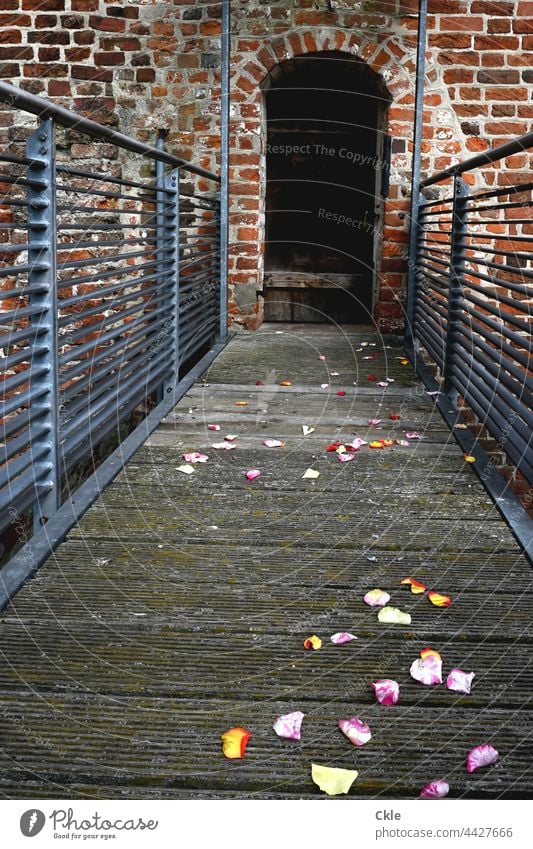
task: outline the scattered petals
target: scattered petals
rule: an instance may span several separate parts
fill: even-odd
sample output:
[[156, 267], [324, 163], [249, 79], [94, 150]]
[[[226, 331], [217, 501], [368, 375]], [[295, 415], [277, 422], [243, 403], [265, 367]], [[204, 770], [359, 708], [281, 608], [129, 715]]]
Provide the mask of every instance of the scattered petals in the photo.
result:
[[253, 469], [246, 472], [245, 476], [246, 476], [247, 480], [251, 481], [255, 479], [260, 476], [261, 472], [257, 469]]
[[446, 683], [447, 688], [453, 691], [465, 694], [469, 694], [471, 690], [472, 681], [475, 676], [475, 672], [467, 673], [460, 669], [455, 668], [452, 669], [447, 678]]
[[255, 383], [256, 386], [263, 386], [264, 384], [264, 382], [260, 380], [257, 380]]
[[322, 361], [326, 361], [326, 357], [325, 356], [320, 354], [318, 357], [319, 360]]
[[341, 462], [348, 462], [353, 460], [354, 458], [354, 453], [338, 453], [338, 460]]
[[302, 426], [303, 435], [306, 436], [311, 434], [316, 430], [314, 429], [316, 428], [305, 425]]
[[411, 592], [414, 594], [420, 594], [424, 592], [428, 588], [424, 584], [409, 577], [402, 580], [401, 584], [411, 585]]
[[346, 391], [342, 390], [340, 390], [336, 392], [336, 395], [342, 397], [346, 396]]
[[384, 447], [384, 440], [374, 440], [369, 443], [369, 447], [372, 449], [383, 449]]
[[229, 759], [236, 759], [243, 758], [248, 741], [252, 734], [242, 727], [234, 727], [221, 735], [224, 756]]
[[428, 391], [425, 393], [429, 396], [434, 398], [442, 394], [444, 394], [438, 390], [434, 390], [436, 391]]
[[244, 401], [238, 401], [233, 405], [241, 407], [248, 406], [248, 402]]
[[321, 473], [311, 468], [308, 468], [304, 474], [303, 473], [302, 479], [315, 479], [319, 477], [320, 474]]
[[328, 767], [316, 764], [312, 764], [312, 781], [323, 791], [330, 796], [348, 793], [353, 783], [358, 776], [358, 771]]
[[368, 419], [368, 425], [377, 425], [381, 423], [383, 421], [380, 419]]
[[208, 429], [212, 431], [220, 431], [221, 427], [219, 424], [208, 424]]
[[394, 440], [390, 439], [384, 439], [383, 442], [384, 447], [390, 447], [394, 444]]
[[310, 649], [315, 650], [315, 651], [320, 649], [322, 645], [322, 641], [317, 635], [313, 635], [304, 640], [304, 647], [309, 650]]
[[406, 432], [406, 435], [407, 439], [411, 440], [416, 439], [421, 439], [424, 437], [418, 432]]
[[279, 440], [275, 439], [266, 439], [263, 443], [266, 447], [270, 448], [283, 447], [285, 446], [285, 443]]
[[381, 704], [387, 706], [395, 705], [398, 701], [400, 692], [399, 684], [395, 681], [391, 679], [382, 679], [370, 684], [374, 689], [376, 700]]
[[204, 454], [197, 452], [184, 453], [186, 454], [181, 455], [184, 460], [188, 463], [192, 464], [199, 463], [204, 463], [208, 461], [208, 456]]
[[472, 773], [482, 767], [495, 763], [499, 757], [498, 751], [491, 744], [483, 744], [475, 747], [471, 749], [467, 757], [467, 772]]
[[459, 429], [464, 430], [468, 429], [468, 425], [463, 423], [458, 423], [454, 425], [455, 430], [456, 429]]
[[372, 374], [371, 374], [366, 378], [370, 381], [377, 381], [377, 379], [376, 375]]
[[281, 381], [279, 385], [285, 387], [287, 387], [292, 386], [292, 382], [287, 380], [283, 381]]
[[346, 453], [346, 448], [344, 444], [339, 444], [339, 445], [336, 449], [336, 453], [338, 454], [342, 454]]
[[434, 655], [429, 655], [424, 658], [419, 658], [412, 663], [410, 670], [411, 677], [422, 684], [429, 686], [442, 683], [442, 661]]
[[465, 462], [471, 463], [475, 463], [476, 462], [476, 458], [472, 455], [465, 453], [463, 455]]
[[352, 450], [357, 451], [361, 448], [361, 446], [368, 444], [367, 441], [364, 440], [358, 437], [357, 437], [351, 443], [347, 445], [348, 450]]
[[280, 737], [288, 739], [297, 740], [301, 740], [301, 727], [304, 716], [304, 713], [300, 711], [296, 711], [285, 715], [279, 716], [273, 724], [273, 728], [276, 734]]
[[342, 443], [340, 442], [336, 442], [332, 443], [325, 448], [328, 453], [335, 452], [341, 447], [343, 447]]
[[379, 381], [377, 384], [377, 386], [381, 387], [386, 388], [390, 385], [389, 384], [387, 381]]
[[407, 625], [411, 624], [411, 614], [404, 612], [397, 608], [386, 606], [381, 608], [378, 614], [378, 621], [385, 624], [394, 624]]
[[379, 606], [381, 607], [387, 604], [390, 600], [390, 595], [386, 592], [378, 588], [376, 588], [366, 593], [363, 600], [367, 605], [372, 606]]
[[408, 447], [410, 443], [406, 440], [396, 440], [396, 443], [401, 446], [406, 447]]
[[352, 634], [348, 632], [338, 632], [331, 636], [331, 642], [337, 645], [341, 645], [354, 640], [357, 640], [357, 637]]
[[452, 602], [451, 598], [433, 591], [428, 592], [428, 597], [432, 604], [438, 607], [446, 607], [450, 606]]
[[338, 721], [338, 727], [350, 741], [354, 746], [362, 746], [370, 740], [372, 735], [369, 726], [357, 717], [353, 717], [350, 719]]
[[322, 389], [325, 389], [329, 387], [329, 383], [323, 383], [320, 385]]
[[178, 467], [176, 467], [176, 470], [183, 473], [188, 475], [193, 474], [195, 470], [193, 466], [189, 464], [185, 464]]
[[398, 414], [390, 414], [389, 417], [390, 420], [396, 421], [401, 419], [401, 416]]
[[400, 360], [400, 364], [403, 366], [407, 365], [409, 364], [409, 360], [407, 358], [403, 358], [405, 359]]
[[431, 648], [424, 648], [421, 652], [421, 658], [424, 659], [428, 657], [432, 656], [438, 659], [439, 660], [441, 660], [441, 656], [439, 652]]
[[443, 780], [436, 780], [423, 787], [420, 792], [419, 798], [424, 799], [441, 799], [446, 797], [449, 792], [449, 784]]
[[237, 439], [237, 435], [233, 434], [229, 434], [224, 437], [224, 438], [226, 441], [231, 442], [235, 441]]
[[339, 376], [341, 374], [335, 371], [331, 371], [333, 372], [330, 372], [330, 376], [334, 377]]
[[236, 449], [237, 446], [235, 444], [225, 441], [223, 442], [215, 443], [211, 445], [212, 448], [218, 450], [231, 450]]

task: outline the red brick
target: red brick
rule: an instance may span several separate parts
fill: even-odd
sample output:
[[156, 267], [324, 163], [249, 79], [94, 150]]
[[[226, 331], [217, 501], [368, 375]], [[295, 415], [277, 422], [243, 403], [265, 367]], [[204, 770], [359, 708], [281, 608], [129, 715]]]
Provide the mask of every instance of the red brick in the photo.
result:
[[471, 48], [472, 44], [472, 39], [471, 35], [461, 34], [454, 33], [449, 35], [445, 34], [433, 35], [429, 35], [429, 46], [438, 48], [439, 49], [448, 49], [467, 50]]
[[26, 15], [18, 14], [0, 14], [0, 28], [8, 27], [12, 26], [17, 27], [26, 27], [31, 26], [31, 20], [30, 16]]
[[93, 43], [95, 39], [95, 33], [91, 30], [85, 30], [81, 31], [74, 32], [74, 42], [79, 45], [88, 45]]
[[50, 80], [48, 83], [48, 96], [69, 96], [71, 92], [71, 88], [69, 82], [65, 80]]
[[28, 43], [37, 43], [41, 45], [45, 44], [58, 45], [66, 45], [70, 43], [70, 33], [65, 31], [59, 31], [49, 30], [51, 31], [28, 32]]
[[68, 64], [48, 64], [32, 63], [24, 66], [23, 71], [25, 77], [31, 77], [35, 78], [44, 77], [63, 77], [68, 76]]
[[500, 0], [473, 0], [471, 7], [471, 12], [474, 13], [487, 14], [491, 16], [515, 15], [515, 2], [500, 2]]
[[520, 72], [516, 70], [496, 70], [488, 71], [482, 70], [477, 73], [477, 81], [480, 83], [496, 85], [512, 85], [520, 83]]
[[33, 48], [29, 47], [15, 47], [0, 47], [0, 61], [7, 60], [28, 60], [33, 58]]
[[21, 9], [24, 11], [36, 11], [40, 12], [53, 11], [64, 11], [65, 7], [65, 0], [21, 0]]
[[497, 33], [507, 33], [511, 31], [511, 21], [506, 18], [494, 18], [488, 20], [487, 25], [487, 31], [492, 34]]
[[533, 19], [515, 19], [513, 22], [513, 32], [519, 34], [529, 34], [533, 33]]
[[113, 75], [112, 71], [96, 68], [86, 65], [73, 65], [71, 69], [71, 74], [74, 79], [89, 80], [94, 80], [106, 82], [111, 82], [113, 79]]
[[40, 62], [55, 62], [59, 61], [60, 57], [60, 51], [58, 47], [43, 47], [38, 49], [38, 58]]
[[499, 51], [506, 50], [516, 50], [519, 46], [519, 39], [514, 36], [507, 36], [503, 35], [491, 36], [474, 36], [474, 50], [495, 50]]
[[71, 5], [72, 11], [97, 11], [99, 7], [99, 0], [71, 0]]
[[474, 71], [469, 69], [457, 69], [453, 69], [445, 70], [443, 76], [444, 82], [448, 84], [459, 83], [469, 83], [473, 82], [474, 76]]
[[141, 45], [139, 39], [120, 36], [115, 37], [101, 38], [99, 44], [100, 48], [104, 51], [112, 51], [116, 49], [130, 52], [133, 51], [140, 50]]
[[119, 18], [109, 17], [103, 17], [92, 15], [89, 18], [89, 27], [102, 31], [115, 32], [124, 32], [126, 27], [125, 20]]
[[111, 51], [107, 52], [95, 52], [94, 57], [94, 63], [98, 66], [119, 66], [124, 65], [125, 59], [125, 54], [120, 51]]
[[19, 0], [0, 0], [0, 10], [7, 10], [5, 11], [17, 10], [19, 7]]
[[137, 82], [153, 82], [155, 79], [155, 71], [150, 68], [138, 68], [136, 72], [136, 78]]
[[73, 62], [75, 63], [84, 61], [90, 58], [91, 53], [90, 49], [86, 47], [78, 47], [74, 48], [65, 48], [65, 60], [68, 62]]
[[486, 88], [486, 98], [489, 100], [500, 100], [523, 101], [528, 100], [529, 93], [527, 87], [514, 87], [510, 88]]
[[457, 66], [467, 65], [468, 66], [479, 66], [480, 62], [480, 54], [476, 51], [457, 51], [449, 50], [447, 51], [443, 51], [438, 54], [438, 61], [442, 64]]
[[0, 43], [7, 44], [18, 44], [21, 42], [22, 38], [20, 30], [16, 29], [0, 29]]
[[445, 16], [440, 17], [440, 32], [447, 32], [453, 31], [464, 32], [468, 32], [483, 31], [484, 27], [484, 19], [479, 16], [466, 15], [462, 16]]

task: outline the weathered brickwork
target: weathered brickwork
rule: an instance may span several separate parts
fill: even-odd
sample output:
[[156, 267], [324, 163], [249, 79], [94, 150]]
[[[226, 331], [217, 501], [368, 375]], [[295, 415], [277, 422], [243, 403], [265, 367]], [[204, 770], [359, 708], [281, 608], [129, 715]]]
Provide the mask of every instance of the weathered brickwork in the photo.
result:
[[[220, 81], [220, 5], [184, 0], [0, 0], [0, 76], [42, 96], [50, 97], [101, 122], [109, 124], [153, 142], [160, 127], [166, 129], [169, 148], [208, 167], [217, 166]], [[383, 77], [391, 97], [387, 128], [394, 140], [390, 195], [386, 205], [379, 268], [379, 292], [374, 316], [383, 328], [400, 327], [403, 322], [412, 135], [417, 14], [418, 0], [359, 0], [233, 0], [232, 49], [231, 222], [231, 311], [233, 320], [253, 329], [261, 320], [260, 303], [241, 311], [238, 286], [246, 285], [247, 293], [261, 287], [264, 219], [265, 141], [262, 122], [262, 82], [275, 64], [296, 55], [333, 49], [359, 57]], [[422, 170], [433, 171], [529, 130], [533, 113], [533, 1], [525, 0], [430, 0]], [[531, 156], [524, 154], [509, 159], [505, 169], [485, 171], [486, 184], [505, 184], [523, 179]], [[1, 132], [9, 137], [9, 115], [0, 113]]]

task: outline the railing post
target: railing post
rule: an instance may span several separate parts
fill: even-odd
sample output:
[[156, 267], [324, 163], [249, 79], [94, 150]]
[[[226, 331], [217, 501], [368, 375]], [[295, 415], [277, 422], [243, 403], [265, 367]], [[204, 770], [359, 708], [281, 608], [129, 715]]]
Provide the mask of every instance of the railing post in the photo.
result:
[[451, 243], [450, 262], [450, 281], [449, 288], [446, 344], [443, 369], [444, 389], [450, 395], [456, 394], [452, 383], [453, 357], [457, 347], [457, 333], [464, 301], [464, 277], [466, 260], [465, 255], [467, 236], [467, 229], [466, 225], [468, 198], [468, 186], [460, 175], [455, 175], [454, 180], [454, 186]]
[[227, 338], [228, 330], [228, 256], [229, 234], [229, 116], [230, 94], [229, 84], [230, 70], [230, 56], [231, 0], [222, 0], [221, 68], [221, 140], [220, 175], [221, 179], [219, 201], [220, 274], [219, 324], [218, 341], [223, 341]]
[[[165, 217], [164, 213], [165, 205], [165, 194], [164, 190], [165, 174], [165, 164], [160, 160], [156, 160], [155, 165], [156, 189], [156, 250], [157, 276], [156, 280], [157, 284], [157, 301], [165, 297], [165, 266], [164, 259], [165, 237]], [[164, 133], [160, 131], [156, 141], [156, 148], [164, 151], [165, 143]], [[156, 392], [156, 396], [157, 404], [161, 402], [164, 396], [164, 386], [160, 385]], [[156, 352], [161, 346], [156, 345]]]
[[411, 205], [411, 214], [416, 217], [411, 221], [409, 248], [406, 317], [406, 325], [405, 336], [406, 346], [417, 352], [419, 348], [419, 342], [416, 335], [416, 310], [420, 272], [419, 262], [423, 232], [420, 207], [424, 199], [418, 189], [414, 190], [417, 196]]
[[[32, 402], [32, 414], [48, 425], [45, 433], [33, 441], [31, 447], [37, 456], [45, 449], [42, 461], [50, 466], [42, 495], [38, 493], [34, 508], [34, 531], [38, 530], [56, 511], [60, 505], [59, 422], [57, 299], [57, 244], [55, 194], [55, 128], [53, 120], [49, 118], [42, 121], [40, 127], [27, 140], [27, 157], [32, 160], [27, 172], [29, 183], [27, 192], [28, 210], [28, 266], [28, 285], [39, 290], [30, 294], [30, 305], [39, 307], [42, 311], [34, 321], [39, 330], [38, 341], [41, 352], [31, 357], [31, 368], [38, 372], [43, 365], [47, 371], [32, 380], [32, 389], [47, 390]], [[39, 181], [41, 185], [32, 185], [32, 180]]]
[[180, 173], [178, 168], [165, 176], [163, 183], [165, 191], [164, 210], [163, 220], [164, 224], [164, 250], [163, 254], [167, 287], [169, 282], [171, 289], [171, 299], [169, 311], [168, 325], [170, 330], [168, 351], [171, 361], [171, 373], [163, 385], [165, 396], [173, 392], [179, 377], [180, 357], [180, 267], [179, 259], [180, 243], [179, 208]]

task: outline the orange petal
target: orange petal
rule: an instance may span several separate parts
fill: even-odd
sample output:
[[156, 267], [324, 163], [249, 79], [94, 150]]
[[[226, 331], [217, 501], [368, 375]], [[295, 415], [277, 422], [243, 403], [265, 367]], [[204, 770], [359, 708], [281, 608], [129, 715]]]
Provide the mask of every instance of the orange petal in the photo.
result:
[[248, 741], [252, 734], [242, 727], [234, 727], [221, 735], [222, 745], [224, 756], [229, 759], [236, 759], [243, 758]]
[[381, 440], [377, 441], [373, 441], [369, 443], [369, 447], [373, 449], [383, 449], [384, 445], [384, 440]]
[[446, 607], [450, 606], [452, 602], [451, 598], [433, 591], [428, 592], [428, 597], [432, 604], [438, 607]]
[[423, 593], [427, 589], [424, 584], [409, 577], [402, 580], [400, 584], [407, 584], [411, 586], [411, 592], [414, 594], [418, 594]]
[[286, 380], [279, 383], [280, 386], [286, 386], [284, 387], [290, 386], [292, 385], [291, 381]]
[[322, 644], [322, 640], [315, 635], [314, 635], [304, 640], [304, 648], [309, 649], [317, 650], [321, 648]]
[[389, 447], [393, 445], [394, 444], [394, 440], [388, 439], [384, 439], [383, 442], [384, 447]]
[[242, 401], [238, 401], [233, 405], [238, 406], [247, 406], [248, 404], [248, 402]]
[[426, 648], [421, 651], [421, 658], [424, 659], [430, 656], [435, 656], [438, 660], [442, 660], [440, 654], [435, 650], [430, 648]]
[[465, 452], [463, 456], [465, 461], [466, 462], [470, 463], [474, 463], [476, 462], [476, 458], [472, 455], [466, 453]]

